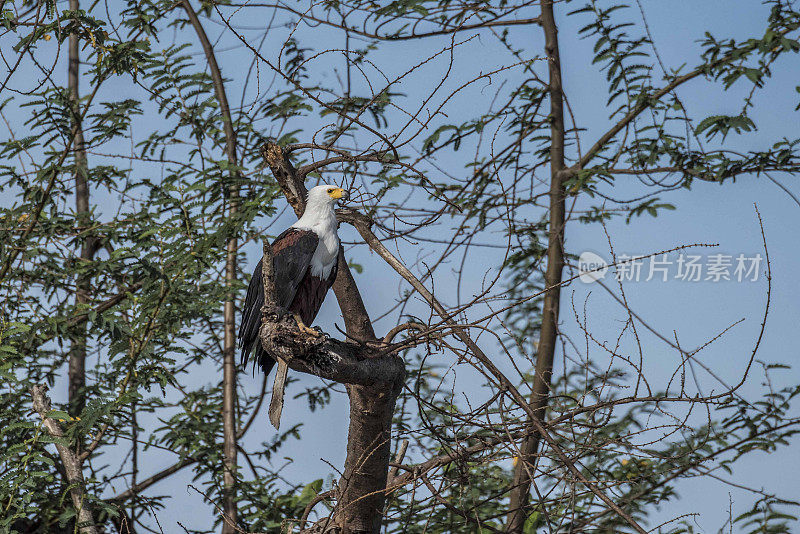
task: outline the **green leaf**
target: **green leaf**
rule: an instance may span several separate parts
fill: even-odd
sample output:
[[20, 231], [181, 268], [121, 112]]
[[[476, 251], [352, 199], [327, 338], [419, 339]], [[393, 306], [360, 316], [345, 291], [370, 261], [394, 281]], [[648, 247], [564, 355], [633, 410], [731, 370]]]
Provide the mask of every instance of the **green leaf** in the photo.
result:
[[298, 503], [302, 506], [307, 506], [319, 493], [322, 487], [323, 483], [323, 479], [318, 479], [306, 485], [298, 497]]

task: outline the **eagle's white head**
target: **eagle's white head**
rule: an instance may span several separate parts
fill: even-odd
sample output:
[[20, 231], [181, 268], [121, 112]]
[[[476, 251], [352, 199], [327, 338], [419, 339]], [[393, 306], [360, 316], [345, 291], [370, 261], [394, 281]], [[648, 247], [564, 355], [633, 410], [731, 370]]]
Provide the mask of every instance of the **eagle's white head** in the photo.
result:
[[344, 189], [326, 184], [322, 184], [312, 188], [308, 193], [307, 201], [305, 210], [301, 218], [292, 226], [298, 228], [306, 228], [311, 229], [320, 235], [332, 232], [335, 234], [337, 223], [334, 210], [336, 204], [342, 199], [347, 198], [347, 193]]
[[328, 206], [332, 207], [337, 202], [341, 199], [347, 198], [347, 192], [343, 189], [338, 187], [325, 184], [321, 184], [312, 188], [308, 193], [306, 212], [311, 206]]

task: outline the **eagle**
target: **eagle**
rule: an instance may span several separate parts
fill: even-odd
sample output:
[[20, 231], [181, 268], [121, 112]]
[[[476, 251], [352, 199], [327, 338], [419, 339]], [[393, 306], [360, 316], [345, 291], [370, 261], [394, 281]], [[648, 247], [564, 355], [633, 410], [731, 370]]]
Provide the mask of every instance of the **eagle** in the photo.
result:
[[[293, 315], [301, 330], [312, 335], [319, 335], [310, 327], [337, 275], [340, 240], [337, 233], [338, 225], [334, 209], [339, 201], [348, 197], [344, 189], [329, 185], [319, 185], [309, 190], [305, 210], [301, 218], [277, 237], [271, 245], [277, 306]], [[264, 300], [262, 266], [263, 257], [256, 266], [250, 281], [244, 304], [238, 338], [241, 354], [242, 364], [246, 366], [249, 356], [253, 352], [254, 361], [267, 375], [276, 363], [275, 359], [264, 351], [259, 336]]]

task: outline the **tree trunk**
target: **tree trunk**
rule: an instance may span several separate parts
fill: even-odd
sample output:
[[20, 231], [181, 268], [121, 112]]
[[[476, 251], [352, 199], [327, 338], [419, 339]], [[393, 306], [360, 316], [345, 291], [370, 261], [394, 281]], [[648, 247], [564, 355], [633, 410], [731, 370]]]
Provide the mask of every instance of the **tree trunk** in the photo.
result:
[[[372, 534], [380, 531], [391, 450], [391, 425], [394, 408], [402, 383], [397, 383], [394, 390], [390, 391], [355, 385], [347, 386], [350, 405], [350, 420], [348, 432], [347, 453], [343, 474], [339, 483], [339, 497], [337, 505], [337, 520], [345, 534], [366, 533]], [[348, 335], [363, 341], [375, 341], [376, 337], [362, 299], [341, 249], [339, 255], [339, 270], [333, 287], [343, 314]]]
[[[79, 65], [80, 61], [79, 40], [77, 34], [70, 34], [68, 44], [68, 91], [71, 108], [72, 126], [75, 138], [74, 143], [74, 166], [76, 221], [79, 233], [85, 231], [89, 217], [89, 192], [87, 180], [87, 159], [84, 139], [80, 117], [79, 86]], [[68, 363], [68, 389], [69, 411], [72, 415], [80, 414], [85, 404], [84, 388], [86, 384], [85, 363], [87, 350], [86, 327], [82, 323], [72, 335]], [[76, 281], [75, 301], [77, 308], [90, 302], [90, 281], [87, 277], [79, 275]], [[80, 257], [81, 263], [90, 261], [94, 254], [92, 238], [86, 237], [81, 242]], [[79, 9], [79, 0], [69, 0], [69, 8], [74, 11]]]
[[345, 470], [339, 483], [339, 500], [337, 506], [337, 517], [344, 533], [352, 534], [361, 533], [377, 534], [381, 527], [389, 462], [391, 455], [391, 422], [396, 399], [400, 389], [400, 384], [392, 391], [375, 389], [363, 386], [347, 386], [350, 403], [350, 422], [349, 426]]
[[[339, 482], [339, 491], [336, 515], [336, 521], [342, 528], [343, 533], [376, 533], [380, 531], [391, 450], [391, 425], [394, 408], [402, 383], [397, 383], [394, 390], [389, 391], [351, 384], [347, 388], [350, 405], [350, 419], [348, 433], [347, 452], [343, 474]], [[343, 252], [340, 247], [338, 273], [333, 288], [343, 315], [348, 336], [361, 341], [376, 341], [374, 330], [357, 287], [348, 266]]]
[[[236, 236], [230, 236], [227, 241], [226, 252], [225, 283], [228, 290], [223, 311], [224, 334], [223, 339], [223, 441], [224, 466], [223, 479], [223, 510], [224, 514], [222, 534], [234, 534], [237, 530], [238, 516], [235, 489], [237, 464], [236, 409], [237, 396], [236, 387], [236, 357], [235, 295], [232, 287], [237, 278], [237, 259], [238, 241]], [[215, 57], [213, 48], [189, 0], [183, 0], [182, 5], [202, 45], [209, 67], [218, 103], [222, 114], [228, 162], [234, 167], [238, 165], [236, 151], [236, 137], [221, 71]], [[231, 183], [228, 189], [229, 208], [227, 216], [232, 217], [237, 213], [239, 195], [236, 170], [231, 170]]]
[[[558, 334], [558, 323], [560, 299], [560, 286], [564, 261], [565, 190], [562, 181], [564, 162], [564, 136], [563, 93], [557, 32], [552, 1], [542, 0], [541, 5], [541, 22], [545, 38], [545, 47], [549, 69], [550, 128], [551, 132], [550, 163], [551, 176], [549, 194], [550, 203], [547, 266], [545, 274], [546, 292], [544, 298], [541, 327], [530, 404], [538, 421], [544, 422], [548, 401], [554, 357]], [[541, 435], [534, 431], [521, 443], [519, 460], [515, 466], [507, 520], [507, 532], [522, 533], [528, 513], [527, 509], [532, 475]]]

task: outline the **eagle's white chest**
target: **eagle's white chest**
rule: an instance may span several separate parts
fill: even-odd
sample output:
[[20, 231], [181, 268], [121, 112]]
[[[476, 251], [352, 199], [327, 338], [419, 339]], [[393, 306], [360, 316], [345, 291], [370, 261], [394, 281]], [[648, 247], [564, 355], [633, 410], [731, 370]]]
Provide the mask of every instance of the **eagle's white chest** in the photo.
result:
[[328, 213], [316, 214], [307, 213], [292, 227], [311, 230], [318, 236], [319, 240], [317, 247], [312, 257], [310, 267], [312, 275], [327, 279], [338, 260], [339, 239], [337, 233], [338, 224], [333, 210], [329, 208]]
[[335, 231], [331, 231], [322, 234], [318, 233], [320, 239], [311, 261], [311, 274], [322, 278], [327, 279], [338, 259], [339, 240]]

